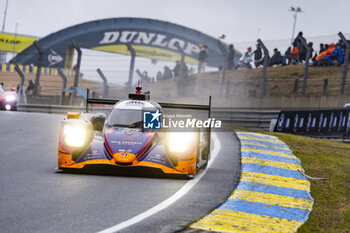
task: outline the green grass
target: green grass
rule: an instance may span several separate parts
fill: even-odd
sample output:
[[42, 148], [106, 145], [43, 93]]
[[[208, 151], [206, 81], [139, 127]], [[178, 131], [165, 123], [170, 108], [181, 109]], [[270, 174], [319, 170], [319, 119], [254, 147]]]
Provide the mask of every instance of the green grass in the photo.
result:
[[322, 139], [317, 139], [299, 136], [276, 133], [272, 133], [286, 143], [297, 157], [302, 161], [302, 165], [308, 175], [315, 177], [324, 177], [328, 180], [310, 180], [311, 184], [311, 194], [315, 200], [313, 209], [308, 220], [297, 232], [350, 232], [350, 145], [348, 144]]
[[[341, 233], [350, 232], [350, 144], [322, 139], [318, 139], [281, 133], [274, 133], [263, 131], [257, 131], [260, 132], [276, 136], [287, 144], [293, 152], [301, 161], [306, 174], [315, 177], [324, 177], [328, 180], [310, 180], [311, 184], [311, 194], [315, 201], [313, 208], [308, 221], [299, 228], [298, 232], [302, 233], [307, 232], [322, 232], [327, 233], [332, 232]], [[257, 130], [246, 129], [238, 127], [233, 128], [252, 132]]]

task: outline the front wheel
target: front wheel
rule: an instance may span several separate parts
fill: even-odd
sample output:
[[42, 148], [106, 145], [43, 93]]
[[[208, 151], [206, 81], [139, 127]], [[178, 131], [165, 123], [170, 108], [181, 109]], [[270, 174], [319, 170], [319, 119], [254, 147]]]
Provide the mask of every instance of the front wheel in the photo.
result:
[[209, 155], [210, 151], [210, 133], [208, 132], [203, 132], [202, 134], [201, 132], [201, 137], [199, 141], [198, 149], [198, 153], [197, 157], [198, 161], [197, 160], [197, 165], [200, 170], [200, 168], [204, 169], [207, 167], [209, 159], [210, 159]]
[[202, 166], [203, 170], [204, 169], [207, 167], [209, 158], [209, 149], [210, 151], [209, 145], [208, 148], [207, 146], [203, 152], [202, 159], [205, 161], [203, 165]]

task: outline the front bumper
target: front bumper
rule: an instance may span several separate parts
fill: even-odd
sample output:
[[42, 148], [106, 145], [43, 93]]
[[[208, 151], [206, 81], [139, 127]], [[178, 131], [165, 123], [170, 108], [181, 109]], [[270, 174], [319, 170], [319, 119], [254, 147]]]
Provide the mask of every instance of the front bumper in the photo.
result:
[[193, 176], [180, 172], [174, 169], [170, 169], [174, 171], [165, 172], [159, 167], [153, 166], [155, 167], [145, 166], [124, 166], [108, 164], [85, 164], [82, 168], [72, 167], [60, 167], [58, 168], [60, 172], [78, 174], [95, 174], [102, 175], [125, 176], [147, 177], [168, 178], [182, 178], [186, 179], [193, 177]]

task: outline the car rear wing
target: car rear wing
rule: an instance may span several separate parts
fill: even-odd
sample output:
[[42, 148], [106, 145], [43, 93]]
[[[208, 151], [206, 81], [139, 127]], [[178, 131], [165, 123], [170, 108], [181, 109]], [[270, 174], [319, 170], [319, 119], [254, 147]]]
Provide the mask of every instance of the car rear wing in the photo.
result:
[[[203, 110], [208, 111], [208, 118], [212, 117], [211, 116], [211, 96], [209, 96], [209, 98], [208, 105], [204, 105], [186, 104], [166, 103], [158, 103], [161, 107], [165, 108], [180, 109], [199, 110]], [[112, 99], [105, 99], [89, 98], [89, 89], [87, 89], [86, 102], [86, 113], [88, 113], [89, 109], [89, 104], [98, 104], [109, 105], [113, 105], [119, 101], [120, 100]]]

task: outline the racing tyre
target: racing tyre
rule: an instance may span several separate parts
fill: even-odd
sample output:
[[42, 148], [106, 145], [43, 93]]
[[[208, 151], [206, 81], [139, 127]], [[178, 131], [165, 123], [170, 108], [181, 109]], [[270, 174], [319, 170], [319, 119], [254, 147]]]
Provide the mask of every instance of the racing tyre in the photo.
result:
[[201, 169], [205, 169], [208, 165], [209, 156], [210, 148], [210, 144], [207, 143], [209, 134], [206, 132], [201, 135], [202, 138], [199, 141], [198, 145], [198, 149], [199, 153], [197, 153], [197, 160], [196, 164], [197, 170]]
[[205, 163], [201, 164], [200, 168], [205, 169], [207, 167], [209, 159], [210, 147], [210, 133], [208, 132], [206, 132], [202, 134], [202, 136], [203, 138], [199, 141], [204, 144], [204, 149], [203, 146], [199, 145], [200, 146], [198, 147], [203, 149], [199, 150], [200, 152], [200, 157], [203, 162]]

